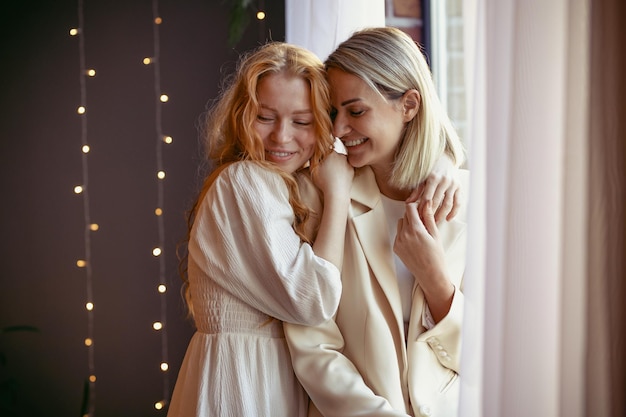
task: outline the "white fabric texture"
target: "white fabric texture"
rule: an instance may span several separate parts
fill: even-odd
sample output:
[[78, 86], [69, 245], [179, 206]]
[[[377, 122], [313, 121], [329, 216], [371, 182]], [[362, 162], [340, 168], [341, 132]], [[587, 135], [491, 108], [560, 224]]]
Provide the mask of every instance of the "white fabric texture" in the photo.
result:
[[294, 417], [306, 415], [307, 397], [294, 375], [282, 328], [282, 321], [310, 325], [318, 324], [332, 317], [338, 305], [341, 289], [339, 271], [333, 264], [314, 255], [310, 245], [302, 243], [293, 230], [294, 214], [289, 202], [286, 185], [280, 176], [252, 162], [238, 162], [229, 166], [219, 175], [200, 205], [190, 237], [188, 271], [197, 331], [192, 338], [182, 364], [167, 417], [184, 416], [251, 416]]

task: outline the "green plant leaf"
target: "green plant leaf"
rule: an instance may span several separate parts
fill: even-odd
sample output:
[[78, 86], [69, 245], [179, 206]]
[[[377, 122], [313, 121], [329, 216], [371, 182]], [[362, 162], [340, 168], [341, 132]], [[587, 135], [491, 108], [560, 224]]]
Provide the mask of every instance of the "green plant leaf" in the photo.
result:
[[229, 21], [229, 29], [228, 42], [231, 47], [236, 45], [241, 38], [250, 21], [249, 8], [253, 0], [231, 0], [231, 13]]

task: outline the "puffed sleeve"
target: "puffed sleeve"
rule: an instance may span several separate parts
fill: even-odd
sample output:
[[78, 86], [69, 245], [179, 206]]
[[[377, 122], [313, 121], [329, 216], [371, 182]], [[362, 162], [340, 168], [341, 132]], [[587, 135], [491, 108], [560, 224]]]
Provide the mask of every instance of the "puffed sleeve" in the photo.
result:
[[288, 199], [288, 191], [283, 179], [277, 174], [268, 170], [253, 162], [233, 163], [222, 172], [208, 191], [199, 208], [190, 237], [189, 248], [190, 262], [216, 283], [247, 304], [281, 321], [309, 325], [317, 325], [332, 317], [338, 305], [341, 291], [340, 274], [335, 265], [315, 255], [311, 246], [302, 242], [293, 229], [294, 213]]

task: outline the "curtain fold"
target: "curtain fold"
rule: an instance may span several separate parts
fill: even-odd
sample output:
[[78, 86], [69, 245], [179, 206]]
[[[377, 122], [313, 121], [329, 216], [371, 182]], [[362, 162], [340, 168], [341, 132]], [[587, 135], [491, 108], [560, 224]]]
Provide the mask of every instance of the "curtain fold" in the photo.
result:
[[564, 150], [565, 175], [563, 187], [564, 204], [563, 221], [562, 286], [560, 362], [560, 415], [570, 417], [583, 417], [585, 398], [585, 349], [587, 310], [586, 296], [589, 243], [587, 236], [589, 188], [588, 184], [589, 136], [589, 10], [588, 0], [569, 1], [566, 86], [567, 98], [566, 146]]
[[464, 293], [465, 299], [461, 377], [461, 385], [459, 411], [460, 417], [482, 417], [483, 403], [482, 398], [483, 386], [484, 348], [485, 281], [486, 255], [486, 189], [487, 179], [486, 160], [487, 156], [486, 141], [486, 71], [485, 2], [480, 0], [463, 0], [464, 54], [464, 70], [466, 86], [466, 108], [468, 112], [465, 141], [467, 148], [467, 164], [471, 174], [467, 217], [468, 225], [468, 247]]
[[[470, 168], [474, 174], [470, 198], [470, 211], [479, 212], [484, 205], [484, 222], [480, 217], [472, 218], [466, 296], [472, 300], [466, 312], [461, 402], [461, 416], [582, 416], [582, 394], [584, 390], [584, 301], [586, 253], [586, 184], [580, 164], [587, 160], [586, 108], [588, 65], [586, 54], [586, 1], [471, 0], [464, 3], [466, 73], [468, 77], [468, 106], [471, 110], [469, 144]], [[474, 245], [472, 239], [484, 242], [484, 248]], [[484, 262], [483, 275], [480, 268], [471, 264]], [[471, 311], [476, 306], [484, 306], [484, 311]], [[484, 188], [475, 182], [484, 181]]]
[[385, 26], [385, 0], [285, 0], [286, 32], [286, 41], [305, 47], [317, 54], [322, 61], [344, 40], [348, 38], [352, 32], [358, 29], [370, 26]]

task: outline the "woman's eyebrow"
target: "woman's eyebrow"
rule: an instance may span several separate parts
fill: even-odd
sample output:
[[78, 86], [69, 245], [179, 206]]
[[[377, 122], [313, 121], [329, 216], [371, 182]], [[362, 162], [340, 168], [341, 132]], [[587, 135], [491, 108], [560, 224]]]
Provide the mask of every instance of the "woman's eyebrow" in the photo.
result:
[[345, 106], [352, 103], [357, 101], [361, 101], [362, 99], [357, 97], [357, 98], [350, 99], [345, 101], [341, 103], [341, 106]]

